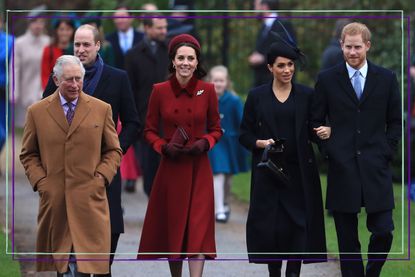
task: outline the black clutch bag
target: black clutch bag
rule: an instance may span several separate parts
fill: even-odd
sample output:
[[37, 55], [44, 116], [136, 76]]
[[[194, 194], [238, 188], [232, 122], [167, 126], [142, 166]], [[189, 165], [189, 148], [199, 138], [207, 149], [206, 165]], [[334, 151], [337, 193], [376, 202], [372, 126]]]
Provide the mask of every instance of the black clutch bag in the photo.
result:
[[283, 184], [287, 186], [291, 186], [290, 177], [285, 166], [284, 149], [284, 140], [280, 139], [273, 144], [267, 145], [263, 152], [261, 162], [257, 164], [257, 168], [264, 168], [272, 172], [275, 177]]

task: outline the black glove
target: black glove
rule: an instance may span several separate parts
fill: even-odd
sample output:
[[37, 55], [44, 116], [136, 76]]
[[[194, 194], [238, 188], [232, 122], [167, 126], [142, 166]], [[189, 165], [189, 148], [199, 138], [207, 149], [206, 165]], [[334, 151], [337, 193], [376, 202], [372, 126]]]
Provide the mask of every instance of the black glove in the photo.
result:
[[167, 157], [173, 159], [177, 158], [183, 151], [183, 146], [179, 144], [175, 143], [166, 143], [168, 144], [164, 144], [161, 149], [162, 154], [163, 154]]
[[188, 150], [188, 153], [192, 155], [199, 155], [209, 150], [209, 142], [204, 138], [203, 138], [196, 141], [192, 144]]

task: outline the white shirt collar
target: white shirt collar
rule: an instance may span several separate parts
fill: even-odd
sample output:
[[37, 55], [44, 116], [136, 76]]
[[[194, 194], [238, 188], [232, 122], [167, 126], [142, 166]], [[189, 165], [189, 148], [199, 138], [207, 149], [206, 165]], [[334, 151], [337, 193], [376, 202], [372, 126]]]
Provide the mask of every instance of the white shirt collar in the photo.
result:
[[[362, 76], [365, 80], [367, 75], [368, 69], [368, 63], [366, 59], [365, 62], [365, 63], [359, 70], [361, 74], [361, 78]], [[349, 79], [351, 79], [357, 70], [356, 69], [352, 67], [346, 62], [346, 66], [348, 71]]]
[[264, 19], [264, 23], [267, 27], [268, 28], [272, 27], [272, 26], [274, 22], [277, 18], [278, 14], [274, 12], [266, 16], [270, 16]]
[[133, 37], [133, 28], [131, 27], [125, 32], [118, 31], [119, 37], [124, 36], [125, 36], [129, 39]]

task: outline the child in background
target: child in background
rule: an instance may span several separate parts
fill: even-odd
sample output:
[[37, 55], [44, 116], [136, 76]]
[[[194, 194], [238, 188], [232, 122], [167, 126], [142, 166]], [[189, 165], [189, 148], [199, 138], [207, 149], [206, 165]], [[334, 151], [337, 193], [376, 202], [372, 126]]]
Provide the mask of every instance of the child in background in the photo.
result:
[[210, 82], [214, 84], [218, 99], [221, 122], [221, 126], [223, 131], [223, 136], [209, 153], [209, 157], [214, 177], [215, 216], [217, 222], [224, 223], [228, 221], [230, 215], [229, 198], [232, 176], [240, 172], [245, 172], [248, 170], [247, 157], [247, 151], [240, 145], [238, 140], [240, 123], [242, 118], [243, 109], [243, 105], [240, 98], [236, 94], [230, 90], [230, 80], [227, 68], [221, 65], [212, 67], [208, 76]]

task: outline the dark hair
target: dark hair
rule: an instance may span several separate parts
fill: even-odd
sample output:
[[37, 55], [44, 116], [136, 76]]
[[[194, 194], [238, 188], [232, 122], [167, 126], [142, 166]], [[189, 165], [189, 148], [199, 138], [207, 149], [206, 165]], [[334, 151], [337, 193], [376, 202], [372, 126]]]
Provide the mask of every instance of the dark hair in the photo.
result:
[[51, 45], [58, 45], [59, 41], [57, 40], [59, 40], [57, 32], [57, 30], [62, 23], [64, 23], [69, 26], [72, 27], [73, 31], [71, 39], [71, 41], [73, 41], [75, 32], [75, 23], [73, 20], [65, 18], [60, 18], [53, 22], [53, 28], [52, 41]]
[[166, 17], [159, 13], [145, 13], [146, 17], [142, 20], [144, 26], [152, 27], [154, 23], [154, 21], [153, 20], [157, 18], [163, 19]]
[[271, 10], [278, 10], [279, 8], [279, 1], [277, 0], [261, 0], [260, 4], [267, 5], [268, 9]]
[[194, 72], [194, 75], [199, 79], [201, 79], [207, 75], [207, 71], [204, 68], [202, 64], [203, 61], [201, 56], [200, 49], [193, 44], [188, 42], [184, 42], [176, 45], [173, 49], [169, 54], [169, 64], [168, 68], [169, 72], [173, 74], [175, 71], [175, 69], [172, 62], [174, 59], [176, 55], [178, 48], [182, 47], [183, 46], [187, 46], [192, 48], [195, 50], [196, 56], [198, 63], [197, 67]]

